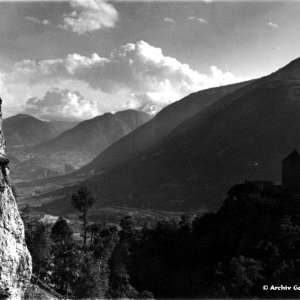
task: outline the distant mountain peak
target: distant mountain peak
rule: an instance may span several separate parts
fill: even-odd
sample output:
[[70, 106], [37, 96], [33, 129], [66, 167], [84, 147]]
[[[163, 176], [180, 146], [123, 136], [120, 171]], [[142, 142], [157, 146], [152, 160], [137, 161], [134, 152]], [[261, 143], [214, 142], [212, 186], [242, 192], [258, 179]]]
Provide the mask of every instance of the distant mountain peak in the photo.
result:
[[16, 115], [15, 115], [10, 118], [15, 119], [32, 119], [41, 120], [33, 116], [27, 114], [21, 113]]
[[17, 117], [33, 117], [27, 114], [20, 113], [14, 116]]
[[45, 122], [30, 115], [24, 114], [17, 114], [17, 115], [7, 118], [3, 122], [3, 127], [7, 134], [6, 139], [7, 144], [8, 148], [17, 148], [19, 149], [29, 147], [54, 138], [54, 135], [49, 124]]

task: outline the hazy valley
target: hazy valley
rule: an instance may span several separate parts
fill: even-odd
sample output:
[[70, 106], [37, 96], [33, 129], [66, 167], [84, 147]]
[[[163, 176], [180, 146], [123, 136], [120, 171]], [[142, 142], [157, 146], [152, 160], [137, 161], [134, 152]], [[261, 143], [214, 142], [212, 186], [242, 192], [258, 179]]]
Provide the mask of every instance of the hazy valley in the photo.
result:
[[6, 141], [10, 159], [14, 170], [16, 182], [33, 180], [41, 178], [47, 178], [64, 174], [69, 173], [83, 166], [89, 162], [100, 152], [119, 139], [150, 119], [148, 114], [131, 110], [129, 110], [113, 114], [108, 113], [90, 120], [83, 121], [79, 125], [78, 122], [57, 121], [45, 122], [27, 115], [18, 115], [4, 120], [4, 128], [8, 133], [8, 137]]
[[[85, 184], [96, 194], [102, 206], [130, 207], [144, 209], [157, 209], [173, 211], [200, 210], [215, 209], [220, 205], [220, 201], [232, 184], [247, 179], [263, 180], [268, 179], [280, 182], [280, 167], [278, 163], [291, 149], [299, 147], [298, 131], [300, 126], [298, 94], [299, 84], [299, 60], [295, 60], [287, 66], [268, 76], [254, 81], [205, 90], [192, 94], [162, 110], [152, 119], [103, 149], [94, 159], [78, 170], [61, 177], [38, 180], [18, 184], [23, 204], [28, 200], [35, 205], [45, 204], [42, 209], [55, 214], [66, 213], [71, 209], [67, 195], [79, 185]], [[50, 153], [73, 144], [67, 139], [68, 132], [51, 141], [31, 149]], [[68, 142], [58, 144], [66, 138]]]

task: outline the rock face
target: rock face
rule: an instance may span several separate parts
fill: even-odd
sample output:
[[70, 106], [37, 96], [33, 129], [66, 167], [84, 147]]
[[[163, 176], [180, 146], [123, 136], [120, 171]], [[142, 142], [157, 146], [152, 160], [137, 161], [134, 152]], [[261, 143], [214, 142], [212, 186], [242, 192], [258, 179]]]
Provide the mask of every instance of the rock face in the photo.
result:
[[25, 239], [24, 226], [21, 218], [19, 214], [15, 199], [10, 184], [8, 164], [5, 154], [5, 142], [2, 130], [1, 98], [0, 101], [0, 299], [10, 299], [15, 300], [22, 299], [26, 288], [30, 281], [32, 266], [30, 254], [25, 243]]

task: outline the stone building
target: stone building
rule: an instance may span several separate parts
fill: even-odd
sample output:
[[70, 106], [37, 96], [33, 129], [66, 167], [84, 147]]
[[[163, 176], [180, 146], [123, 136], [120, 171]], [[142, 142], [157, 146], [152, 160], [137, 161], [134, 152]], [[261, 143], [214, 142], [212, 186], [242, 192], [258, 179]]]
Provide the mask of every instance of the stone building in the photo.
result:
[[287, 157], [282, 160], [282, 186], [290, 190], [300, 190], [300, 155], [296, 149], [294, 151], [290, 153]]
[[262, 201], [267, 200], [275, 200], [281, 198], [286, 197], [294, 199], [300, 199], [300, 155], [296, 149], [287, 156], [287, 157], [282, 160], [282, 185], [276, 185], [271, 181], [246, 181], [241, 184], [237, 184], [231, 187], [231, 188], [228, 192], [228, 196], [239, 199], [246, 197], [254, 200], [258, 200]]

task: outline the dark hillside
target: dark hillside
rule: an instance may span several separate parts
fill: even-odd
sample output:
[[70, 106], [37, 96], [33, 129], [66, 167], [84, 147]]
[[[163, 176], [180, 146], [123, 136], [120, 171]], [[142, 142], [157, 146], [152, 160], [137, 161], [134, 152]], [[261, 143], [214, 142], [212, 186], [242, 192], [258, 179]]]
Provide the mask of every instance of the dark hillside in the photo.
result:
[[[258, 80], [222, 98], [180, 125], [162, 141], [151, 147], [137, 157], [104, 172], [90, 178], [86, 182], [100, 198], [111, 204], [139, 207], [147, 207], [173, 210], [215, 208], [219, 206], [221, 197], [231, 185], [238, 181], [249, 179], [280, 181], [280, 166], [277, 162], [295, 148], [300, 147], [300, 83], [297, 71], [289, 74], [288, 70], [297, 70], [299, 62], [296, 60], [286, 67], [271, 75]], [[54, 193], [63, 196], [65, 190]]]

